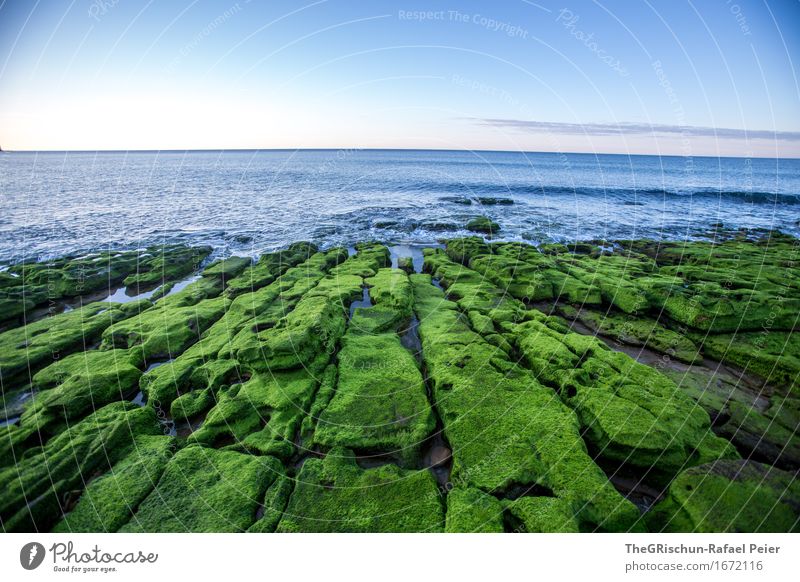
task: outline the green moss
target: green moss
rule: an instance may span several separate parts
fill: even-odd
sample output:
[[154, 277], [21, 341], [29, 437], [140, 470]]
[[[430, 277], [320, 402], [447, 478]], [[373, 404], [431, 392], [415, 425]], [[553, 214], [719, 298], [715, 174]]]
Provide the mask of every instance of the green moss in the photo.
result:
[[212, 389], [208, 388], [189, 392], [180, 396], [173, 401], [170, 406], [170, 415], [175, 422], [187, 422], [210, 409], [216, 403], [215, 393]]
[[653, 531], [686, 532], [742, 532], [753, 533], [798, 531], [798, 515], [797, 508], [800, 503], [800, 485], [793, 474], [752, 461], [736, 460], [722, 460], [688, 469], [679, 475], [670, 486], [666, 499], [657, 505], [647, 516], [649, 528]]
[[220, 395], [217, 403], [208, 414], [202, 426], [191, 436], [191, 440], [209, 445], [230, 444], [240, 449], [287, 458], [294, 453], [294, 438], [300, 427], [303, 417], [308, 413], [318, 382], [327, 362], [327, 355], [323, 355], [307, 367], [302, 369], [268, 373], [256, 373], [247, 381]]
[[279, 475], [273, 484], [267, 489], [262, 506], [261, 512], [263, 515], [246, 531], [256, 533], [270, 533], [274, 532], [282, 516], [294, 486], [293, 480], [285, 475]]
[[[144, 273], [154, 269], [157, 254], [168, 257], [168, 261], [174, 263], [186, 262], [192, 270], [193, 256], [200, 260], [211, 251], [207, 248], [192, 249], [181, 245], [148, 248], [144, 251], [105, 251], [78, 256], [69, 256], [36, 263], [23, 263], [10, 266], [5, 273], [0, 274], [0, 321], [17, 317], [44, 303], [106, 290], [117, 285], [127, 276], [139, 272]], [[170, 271], [163, 280], [167, 282], [174, 273]]]
[[510, 517], [507, 518], [513, 531], [520, 533], [579, 533], [579, 525], [573, 514], [569, 504], [560, 499], [551, 497], [522, 497], [513, 501], [506, 502], [506, 510]]
[[118, 350], [103, 351], [92, 350], [71, 355], [46, 367], [34, 376], [33, 385], [37, 392], [21, 417], [20, 426], [34, 425], [40, 431], [51, 422], [65, 420], [75, 421], [92, 411], [112, 402], [122, 400], [135, 394], [141, 372], [137, 367], [141, 362], [140, 355], [136, 351]]
[[135, 289], [146, 288], [153, 288], [189, 274], [198, 269], [199, 264], [212, 252], [212, 247], [185, 247], [177, 245], [173, 246], [157, 247], [148, 250], [145, 254], [141, 255], [139, 263], [135, 272], [124, 279], [124, 284]]
[[61, 516], [66, 494], [84, 489], [87, 476], [105, 473], [117, 461], [127, 455], [138, 436], [160, 434], [154, 411], [123, 402], [106, 405], [78, 423], [68, 427], [62, 432], [48, 441], [42, 448], [30, 450], [24, 457], [16, 459], [13, 465], [0, 470], [0, 486], [5, 491], [0, 501], [0, 518], [6, 531], [47, 531]]
[[349, 303], [361, 294], [362, 277], [374, 277], [380, 268], [388, 262], [388, 249], [380, 245], [359, 245], [357, 254], [337, 266], [315, 286], [304, 294], [294, 309], [274, 325], [265, 329], [246, 330], [235, 339], [232, 345], [232, 353], [241, 362], [261, 371], [290, 369], [305, 365], [323, 353], [332, 353], [338, 340], [343, 334], [346, 326]]
[[726, 409], [729, 401], [736, 401], [748, 404], [752, 404], [754, 400], [754, 393], [732, 376], [700, 366], [695, 366], [685, 369], [674, 369], [666, 366], [660, 368], [660, 372], [669, 378], [686, 394], [694, 400], [708, 412], [711, 418], [715, 418]]
[[404, 348], [395, 334], [363, 335], [347, 333], [339, 356], [339, 375], [336, 393], [326, 409], [321, 413], [314, 441], [328, 447], [343, 446], [372, 453], [391, 453], [409, 464], [417, 459], [422, 443], [435, 427], [435, 421], [426, 396], [423, 379], [410, 352]]
[[365, 279], [365, 283], [369, 286], [369, 293], [373, 303], [384, 308], [395, 310], [400, 318], [409, 319], [412, 312], [413, 295], [410, 282], [406, 273], [398, 269], [383, 268], [379, 270], [375, 276]]
[[343, 449], [332, 449], [324, 459], [311, 458], [305, 461], [296, 481], [296, 485], [277, 530], [281, 532], [432, 532], [443, 531], [444, 511], [434, 479], [427, 470], [403, 470], [391, 464], [371, 469], [362, 469], [358, 467], [351, 453]]
[[157, 486], [141, 504], [129, 523], [120, 529], [124, 532], [242, 532], [255, 522], [266, 491], [284, 472], [278, 460], [267, 456], [253, 456], [231, 451], [222, 451], [196, 446], [190, 446], [180, 451], [169, 461]]
[[346, 314], [341, 305], [332, 302], [325, 296], [303, 297], [294, 310], [287, 315], [276, 327], [256, 334], [255, 341], [236, 348], [234, 353], [239, 360], [255, 368], [267, 370], [281, 370], [299, 367], [311, 361], [320, 353], [332, 353], [337, 340], [344, 332], [346, 321]]
[[485, 233], [490, 235], [500, 231], [500, 225], [487, 217], [483, 216], [473, 218], [465, 224], [465, 229], [475, 232]]
[[391, 263], [388, 248], [378, 243], [361, 243], [356, 245], [357, 254], [350, 257], [343, 263], [331, 270], [331, 274], [336, 277], [338, 276], [353, 275], [364, 278], [375, 276], [377, 272], [380, 268], [389, 267]]
[[320, 416], [330, 402], [336, 392], [337, 376], [337, 367], [333, 364], [329, 364], [322, 375], [320, 381], [319, 385], [308, 414], [304, 416], [301, 422], [301, 435], [302, 445], [306, 450], [312, 445], [313, 433]]
[[763, 330], [759, 332], [742, 332], [730, 334], [699, 336], [704, 353], [717, 360], [734, 364], [750, 373], [758, 375], [770, 383], [780, 387], [784, 393], [797, 392], [800, 388], [800, 334], [790, 332], [770, 331]]
[[562, 332], [547, 324], [546, 320], [535, 319], [508, 328], [506, 336], [517, 348], [538, 379], [558, 390], [561, 397], [577, 414], [584, 431], [584, 438], [594, 446], [604, 458], [646, 468], [654, 468], [653, 475], [662, 472], [665, 479], [689, 464], [703, 463], [721, 457], [736, 457], [735, 449], [712, 433], [708, 416], [668, 378], [654, 369], [638, 363], [625, 354], [611, 351], [604, 343], [590, 336]]
[[236, 362], [228, 359], [209, 359], [205, 364], [197, 360], [184, 359], [167, 363], [142, 376], [140, 385], [150, 404], [165, 411], [169, 410], [174, 401], [181, 395], [187, 397], [175, 408], [178, 413], [185, 407], [189, 410], [199, 407], [198, 413], [212, 402], [216, 393], [221, 389], [241, 381], [242, 376]]
[[398, 257], [398, 269], [410, 274], [414, 272], [414, 268], [413, 261], [412, 257]]
[[499, 493], [514, 485], [543, 485], [570, 504], [578, 520], [614, 531], [626, 531], [638, 517], [637, 509], [617, 493], [587, 453], [575, 415], [563, 405], [554, 392], [540, 385], [529, 372], [508, 359], [506, 353], [488, 343], [470, 329], [454, 303], [445, 300], [441, 291], [430, 284], [430, 276], [413, 274], [415, 304], [429, 377], [433, 383], [436, 406], [444, 424], [444, 432], [453, 450], [452, 480], [459, 486], [470, 486]]
[[31, 380], [27, 376], [18, 378], [24, 373], [57, 360], [67, 354], [94, 342], [107, 327], [132, 315], [142, 306], [138, 303], [121, 305], [106, 303], [93, 303], [69, 312], [51, 316], [34, 322], [22, 327], [9, 330], [0, 334], [0, 372], [3, 378], [5, 391], [17, 384], [17, 377], [23, 384]]
[[494, 497], [474, 488], [455, 488], [447, 494], [446, 533], [500, 533], [504, 532], [503, 519], [503, 503]]
[[199, 340], [202, 333], [221, 317], [225, 310], [227, 300], [221, 297], [203, 300], [193, 305], [182, 307], [169, 305], [157, 306], [127, 320], [115, 324], [104, 331], [102, 347], [131, 348], [141, 346], [145, 359], [149, 361], [172, 357], [179, 354], [189, 346]]
[[59, 533], [78, 532], [94, 533], [101, 532], [114, 532], [127, 523], [135, 510], [157, 484], [172, 453], [173, 438], [165, 436], [144, 436], [136, 439], [130, 453], [112, 467], [109, 472], [90, 482], [74, 508], [52, 530]]
[[225, 281], [235, 278], [251, 265], [252, 261], [247, 257], [241, 257], [234, 256], [216, 261], [205, 268], [203, 271], [203, 277], [211, 277], [220, 278]]
[[[151, 371], [143, 376], [141, 382], [142, 388], [149, 400], [158, 402], [160, 407], [167, 409], [172, 401], [180, 393], [206, 386], [206, 382], [191, 382], [193, 370], [215, 359], [233, 362], [237, 350], [251, 345], [251, 353], [257, 353], [260, 347], [258, 334], [275, 326], [296, 305], [300, 298], [322, 280], [327, 269], [338, 263], [342, 255], [342, 250], [335, 249], [327, 253], [317, 253], [301, 264], [282, 273], [272, 283], [256, 291], [239, 295], [229, 304], [224, 315], [201, 335], [201, 339], [172, 361]], [[230, 376], [226, 383], [236, 382], [235, 376]], [[213, 393], [222, 384], [216, 384]]]
[[[464, 264], [468, 264], [470, 257], [488, 252], [489, 246], [482, 238], [473, 236], [457, 239], [447, 240], [446, 251], [453, 261]], [[424, 249], [422, 253], [426, 256], [433, 253], [435, 249]]]
[[602, 335], [610, 337], [622, 343], [637, 346], [642, 346], [669, 356], [683, 362], [692, 363], [699, 359], [698, 350], [694, 343], [687, 337], [658, 324], [655, 320], [643, 317], [634, 318], [628, 315], [621, 315], [609, 312], [603, 313], [585, 309], [575, 310], [574, 317], [593, 331]]
[[[777, 406], [772, 407], [764, 413], [749, 405], [734, 401], [730, 402], [726, 410], [727, 420], [717, 428], [717, 432], [729, 439], [740, 449], [747, 451], [755, 458], [765, 460], [776, 466], [793, 470], [800, 468], [800, 437], [797, 432], [800, 425], [800, 416], [796, 411], [792, 411], [792, 401], [785, 401], [780, 397], [775, 398]], [[781, 416], [787, 417], [785, 423]]]
[[[308, 260], [318, 252], [315, 245], [305, 242], [291, 244], [286, 250], [262, 255], [256, 263], [248, 267], [237, 277], [228, 281], [226, 292], [229, 296], [233, 297], [249, 291], [253, 291], [273, 282], [288, 269], [296, 266]], [[335, 258], [340, 262], [346, 258], [346, 250], [343, 256], [339, 255]]]

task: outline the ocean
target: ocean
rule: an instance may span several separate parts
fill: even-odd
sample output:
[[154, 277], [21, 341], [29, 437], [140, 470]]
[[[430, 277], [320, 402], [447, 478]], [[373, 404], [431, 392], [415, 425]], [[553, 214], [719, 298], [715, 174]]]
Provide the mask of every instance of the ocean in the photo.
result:
[[800, 237], [800, 160], [497, 152], [387, 150], [241, 150], [237, 151], [142, 152], [40, 152], [0, 153], [0, 262], [6, 263], [109, 248], [125, 249], [166, 242], [213, 245], [217, 257], [234, 254], [255, 256], [300, 240], [310, 240], [324, 247], [373, 240], [402, 245], [433, 244], [439, 239], [467, 234], [462, 227], [472, 216], [487, 215], [502, 226], [497, 240], [523, 240], [535, 243], [597, 239], [650, 238], [676, 240], [704, 238], [718, 222], [729, 228], [777, 229]]

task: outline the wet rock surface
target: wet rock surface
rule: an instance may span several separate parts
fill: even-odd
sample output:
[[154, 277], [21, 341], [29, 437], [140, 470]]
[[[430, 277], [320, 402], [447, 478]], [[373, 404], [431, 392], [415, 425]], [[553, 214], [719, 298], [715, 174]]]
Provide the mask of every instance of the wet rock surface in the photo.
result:
[[[0, 412], [0, 523], [5, 531], [283, 531], [551, 532], [600, 531], [797, 531], [800, 517], [799, 364], [800, 241], [779, 234], [720, 231], [714, 242], [609, 241], [540, 247], [468, 236], [425, 248], [368, 243], [324, 250], [302, 242], [257, 259], [230, 257], [202, 266], [212, 249], [174, 246], [134, 252], [104, 253], [15, 266], [0, 274], [0, 371], [3, 395]], [[127, 286], [135, 302], [96, 301], [29, 318], [47, 300], [101, 295], [110, 282]], [[512, 199], [458, 199], [453, 204], [505, 205]], [[485, 235], [496, 234], [497, 225], [482, 216]], [[36, 293], [51, 278], [51, 297]], [[33, 290], [21, 299], [21, 284]]]

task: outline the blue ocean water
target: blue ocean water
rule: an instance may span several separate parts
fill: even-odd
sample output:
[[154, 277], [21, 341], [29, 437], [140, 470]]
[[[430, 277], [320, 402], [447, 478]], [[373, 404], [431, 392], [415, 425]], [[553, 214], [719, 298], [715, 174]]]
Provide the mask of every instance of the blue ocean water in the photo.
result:
[[[730, 227], [777, 229], [800, 236], [800, 160], [774, 159], [705, 158], [538, 153], [386, 150], [303, 150], [295, 151], [99, 152], [0, 153], [0, 263], [113, 247], [129, 248], [152, 243], [181, 241], [214, 245], [219, 255], [236, 254], [258, 255], [298, 240], [312, 240], [324, 247], [370, 239], [399, 244], [429, 244], [441, 238], [463, 234], [462, 226], [472, 217], [484, 213], [502, 225], [501, 239], [541, 242], [642, 237], [678, 240], [703, 237], [715, 222]], [[485, 198], [511, 199], [514, 204], [482, 204]]]

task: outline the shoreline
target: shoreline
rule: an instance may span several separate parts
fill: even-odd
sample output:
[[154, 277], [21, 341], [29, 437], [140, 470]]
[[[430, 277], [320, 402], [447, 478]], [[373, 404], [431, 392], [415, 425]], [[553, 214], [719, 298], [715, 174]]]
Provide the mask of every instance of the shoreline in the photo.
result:
[[[800, 258], [800, 239], [774, 232], [718, 231], [716, 243], [634, 240], [599, 246], [591, 243], [532, 245], [491, 239], [499, 225], [486, 218], [470, 223], [487, 234], [447, 240], [430, 248], [362, 242], [349, 249], [323, 249], [302, 241], [260, 257], [215, 259], [211, 248], [176, 245], [13, 266], [0, 274], [3, 313], [26, 317], [0, 329], [0, 368], [4, 381], [0, 482], [21, 470], [21, 485], [12, 485], [0, 512], [6, 530], [108, 531], [422, 531], [793, 531], [800, 492], [792, 478], [800, 468], [800, 340], [800, 282], [793, 267]], [[130, 302], [84, 302], [70, 295], [78, 289], [117, 296], [123, 287], [131, 290]], [[227, 499], [210, 513], [185, 496], [187, 488]], [[63, 299], [75, 308], [36, 319], [27, 314]], [[103, 460], [88, 451], [113, 434], [115, 454]], [[61, 467], [57, 484], [47, 486], [38, 477], [52, 465]], [[63, 457], [63, 440], [68, 436], [87, 456]], [[225, 479], [210, 482], [204, 463], [211, 463]], [[13, 301], [14, 283], [25, 290], [26, 306]], [[99, 476], [87, 484], [80, 477], [88, 471]]]

